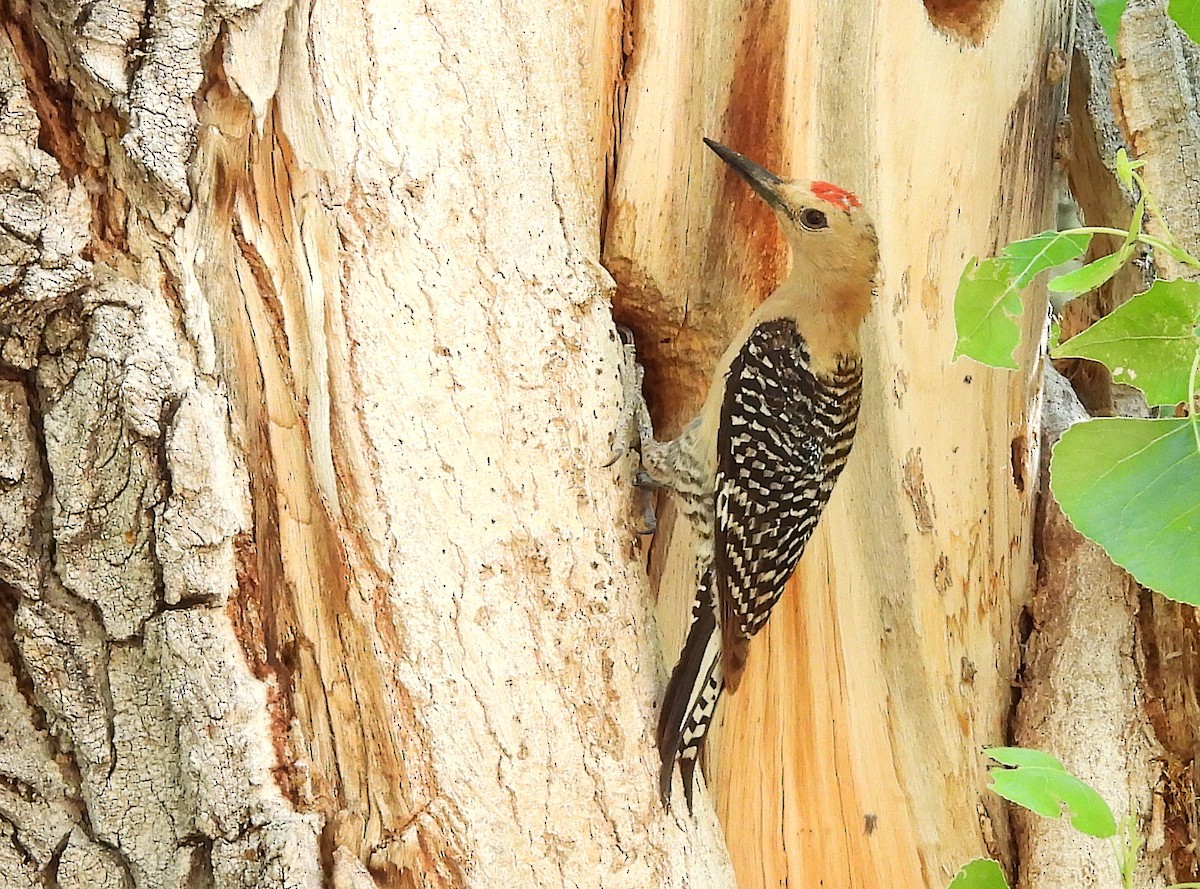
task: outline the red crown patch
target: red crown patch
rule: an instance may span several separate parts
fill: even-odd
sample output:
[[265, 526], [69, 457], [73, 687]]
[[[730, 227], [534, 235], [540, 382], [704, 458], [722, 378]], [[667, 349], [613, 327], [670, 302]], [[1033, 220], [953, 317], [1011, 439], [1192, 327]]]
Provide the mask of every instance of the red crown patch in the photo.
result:
[[845, 211], [862, 206], [859, 198], [851, 192], [831, 183], [820, 181], [814, 181], [811, 186], [812, 193], [818, 198]]

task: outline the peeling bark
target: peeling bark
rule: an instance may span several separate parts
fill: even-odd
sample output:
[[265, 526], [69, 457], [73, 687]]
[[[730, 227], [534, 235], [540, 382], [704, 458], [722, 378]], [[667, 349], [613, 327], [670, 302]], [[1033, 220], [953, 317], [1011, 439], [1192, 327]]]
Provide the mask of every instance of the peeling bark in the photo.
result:
[[[112, 167], [91, 167], [101, 115], [89, 101], [112, 100], [77, 55], [97, 49], [85, 40], [77, 44], [53, 27], [69, 10], [18, 6], [4, 22], [6, 38], [0, 38], [0, 89], [6, 98], [0, 149], [0, 360], [0, 543], [1, 636], [0, 683], [0, 794], [12, 795], [0, 808], [8, 841], [0, 843], [0, 856], [14, 859], [0, 873], [39, 886], [209, 886], [219, 873], [240, 874], [239, 886], [317, 885], [317, 818], [293, 810], [271, 777], [277, 761], [267, 724], [266, 690], [248, 669], [223, 604], [237, 586], [233, 540], [248, 524], [246, 474], [232, 454], [227, 404], [215, 379], [197, 373], [188, 343], [178, 333], [170, 291], [152, 259], [170, 243], [137, 220], [162, 218], [163, 202], [138, 209], [113, 197], [132, 168], [110, 155]], [[128, 255], [117, 257], [98, 236], [97, 215], [120, 206], [136, 236]], [[186, 162], [191, 148], [161, 131], [154, 163]], [[76, 91], [63, 106], [68, 71]], [[121, 10], [91, 7], [100, 19]], [[180, 87], [189, 107], [195, 85]], [[42, 144], [62, 150], [62, 159], [47, 154]], [[64, 127], [84, 128], [69, 138]]]
[[[0, 156], [0, 721], [0, 884], [145, 887], [552, 885], [729, 886], [732, 877], [713, 821], [679, 825], [657, 803], [648, 733], [658, 679], [653, 624], [628, 523], [627, 466], [604, 467], [619, 417], [621, 350], [608, 315], [609, 279], [597, 261], [602, 184], [575, 171], [603, 169], [609, 132], [611, 25], [601, 4], [587, 10], [432, 7], [358, 9], [273, 0], [260, 4], [17, 2], [4, 11], [0, 86], [6, 98]], [[581, 58], [563, 77], [556, 58]]]
[[[1140, 0], [1131, 3], [1123, 21], [1122, 42], [1123, 61], [1115, 76], [1119, 87], [1118, 118], [1139, 158], [1147, 163], [1142, 172], [1175, 239], [1193, 255], [1200, 255], [1200, 161], [1200, 113], [1196, 110], [1200, 89], [1200, 50], [1166, 17], [1166, 1]], [[1200, 705], [1197, 693], [1200, 682], [1196, 659], [1198, 627], [1194, 608], [1142, 591], [1139, 621], [1146, 675], [1147, 711], [1163, 756], [1152, 816], [1146, 827], [1152, 854], [1160, 860], [1169, 882], [1190, 882], [1200, 879], [1196, 850], [1200, 835], [1196, 758], [1200, 745]], [[1177, 266], [1169, 257], [1156, 252], [1153, 259], [1160, 277], [1195, 277], [1195, 271]]]

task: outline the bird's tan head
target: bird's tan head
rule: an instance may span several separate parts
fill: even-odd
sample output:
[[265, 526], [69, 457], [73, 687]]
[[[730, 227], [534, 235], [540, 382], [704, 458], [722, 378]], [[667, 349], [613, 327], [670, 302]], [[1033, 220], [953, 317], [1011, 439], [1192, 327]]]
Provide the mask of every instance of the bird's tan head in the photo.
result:
[[828, 182], [804, 180], [784, 180], [735, 151], [710, 139], [704, 142], [748, 183], [759, 196], [774, 210], [792, 250], [793, 276], [799, 276], [815, 285], [847, 287], [863, 291], [867, 304], [862, 308], [865, 316], [878, 272], [879, 252], [874, 226], [856, 195]]

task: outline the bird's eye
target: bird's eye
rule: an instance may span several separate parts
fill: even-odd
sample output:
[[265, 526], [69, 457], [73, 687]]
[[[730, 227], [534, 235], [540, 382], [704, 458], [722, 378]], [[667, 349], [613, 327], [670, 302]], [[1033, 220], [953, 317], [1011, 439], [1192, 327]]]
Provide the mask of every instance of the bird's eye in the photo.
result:
[[826, 216], [822, 211], [810, 208], [803, 211], [800, 216], [800, 223], [807, 229], [816, 231], [828, 227], [828, 220]]

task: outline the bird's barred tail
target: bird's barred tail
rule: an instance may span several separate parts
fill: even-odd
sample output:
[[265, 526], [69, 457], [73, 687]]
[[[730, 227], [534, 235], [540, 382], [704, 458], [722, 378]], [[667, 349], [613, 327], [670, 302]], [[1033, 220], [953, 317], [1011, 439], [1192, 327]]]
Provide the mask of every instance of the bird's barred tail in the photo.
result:
[[721, 664], [721, 638], [717, 630], [716, 604], [712, 570], [708, 569], [700, 583], [685, 644], [667, 686], [657, 728], [658, 746], [662, 762], [660, 772], [660, 794], [664, 805], [669, 805], [675, 761], [679, 761], [685, 796], [690, 813], [692, 806], [695, 769], [723, 687]]

